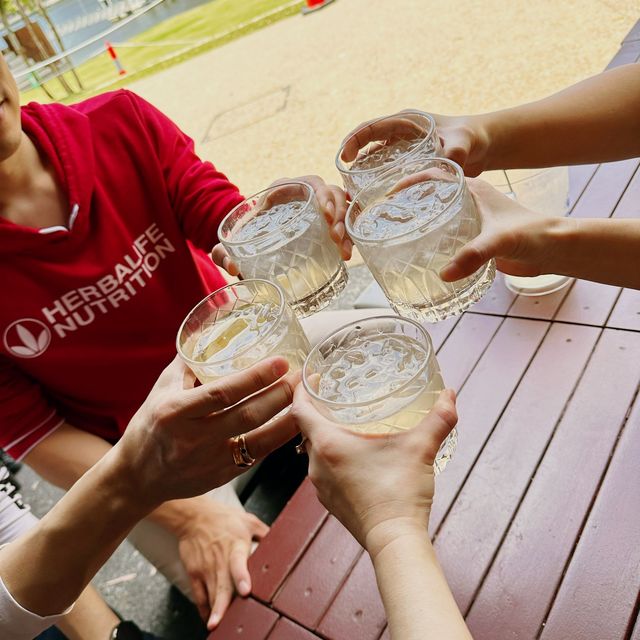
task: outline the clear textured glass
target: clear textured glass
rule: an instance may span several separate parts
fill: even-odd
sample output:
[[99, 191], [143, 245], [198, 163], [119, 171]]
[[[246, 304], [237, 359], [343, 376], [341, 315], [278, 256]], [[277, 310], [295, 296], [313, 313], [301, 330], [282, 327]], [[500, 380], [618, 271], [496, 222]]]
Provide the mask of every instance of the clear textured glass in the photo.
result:
[[[361, 320], [340, 328], [315, 347], [308, 356], [303, 369], [303, 383], [318, 408], [327, 418], [356, 432], [369, 435], [394, 433], [410, 430], [419, 424], [432, 408], [444, 386], [440, 370], [429, 335], [422, 326], [412, 321], [393, 316], [381, 316]], [[455, 428], [441, 446], [434, 464], [436, 471], [442, 471], [452, 456], [458, 440]]]
[[[548, 215], [561, 216], [567, 215], [570, 206], [569, 183], [569, 172], [567, 166], [539, 169], [530, 169], [495, 171], [483, 176], [499, 190], [513, 198], [524, 206]], [[573, 278], [563, 275], [547, 274], [531, 277], [516, 276], [505, 274], [504, 279], [506, 287], [518, 295], [531, 296], [549, 295], [564, 288], [573, 282]]]
[[247, 280], [218, 289], [203, 300], [190, 312], [181, 325], [177, 338], [177, 352], [202, 383], [210, 382], [225, 376], [248, 368], [268, 357], [279, 355], [288, 359], [291, 372], [301, 368], [310, 349], [309, 343], [297, 318], [286, 302], [282, 289], [266, 280]]
[[467, 278], [451, 283], [444, 282], [438, 274], [460, 248], [480, 233], [481, 222], [473, 200], [468, 191], [461, 168], [450, 160], [436, 158], [407, 163], [387, 171], [358, 193], [347, 213], [346, 228], [372, 274], [380, 285], [392, 307], [398, 314], [420, 321], [437, 321], [462, 312], [482, 298], [495, 278], [495, 263], [491, 261]]
[[348, 279], [347, 271], [336, 246], [329, 236], [329, 228], [320, 211], [312, 188], [304, 182], [289, 182], [268, 188], [248, 198], [233, 209], [223, 220], [218, 231], [219, 238], [233, 260], [239, 265], [240, 271], [245, 278], [264, 278], [281, 286], [289, 303], [300, 317], [308, 316], [325, 307], [344, 289]]
[[343, 142], [336, 157], [336, 166], [342, 177], [345, 190], [353, 197], [362, 189], [378, 178], [380, 174], [391, 168], [410, 161], [431, 158], [441, 154], [442, 150], [434, 119], [427, 113], [415, 110], [408, 110], [370, 121], [349, 134]]

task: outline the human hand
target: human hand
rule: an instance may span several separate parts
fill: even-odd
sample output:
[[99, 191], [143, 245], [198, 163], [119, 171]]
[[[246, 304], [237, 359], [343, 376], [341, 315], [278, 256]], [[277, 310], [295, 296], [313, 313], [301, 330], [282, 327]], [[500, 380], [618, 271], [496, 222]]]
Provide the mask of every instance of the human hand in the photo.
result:
[[[459, 164], [467, 176], [475, 177], [487, 168], [490, 137], [482, 116], [446, 116], [431, 113], [435, 121], [444, 156]], [[399, 112], [392, 117], [363, 122], [345, 137], [344, 147], [340, 157], [343, 162], [352, 162], [366, 145], [378, 141], [381, 146], [403, 140], [410, 140], [424, 134], [424, 129], [408, 117], [403, 117], [403, 113], [410, 113], [415, 110], [408, 109]]]
[[310, 457], [309, 474], [323, 505], [336, 516], [373, 557], [390, 541], [408, 530], [426, 532], [434, 490], [433, 462], [442, 442], [457, 422], [454, 391], [443, 391], [433, 408], [419, 425], [407, 432], [382, 436], [357, 434], [321, 416], [301, 384], [295, 390], [292, 412], [297, 424], [307, 439], [305, 444]]
[[195, 604], [210, 630], [216, 627], [229, 605], [235, 589], [241, 596], [247, 596], [251, 590], [251, 580], [247, 564], [253, 540], [260, 540], [269, 532], [269, 527], [254, 516], [237, 507], [229, 506], [203, 497], [196, 499], [199, 503], [192, 517], [186, 518], [177, 532], [179, 547], [179, 554], [190, 580]]
[[247, 449], [258, 461], [294, 437], [298, 431], [289, 413], [265, 424], [291, 403], [294, 388], [300, 373], [286, 375], [289, 365], [283, 357], [268, 358], [248, 369], [207, 384], [195, 386], [195, 376], [177, 356], [162, 373], [142, 406], [132, 419], [124, 435], [115, 447], [121, 477], [129, 478], [135, 492], [151, 509], [168, 500], [199, 495], [224, 484], [244, 471], [233, 463], [231, 437], [245, 433]]
[[[344, 260], [349, 260], [352, 254], [353, 244], [347, 235], [344, 222], [348, 206], [345, 192], [339, 186], [326, 184], [323, 179], [315, 175], [307, 175], [295, 178], [283, 178], [271, 183], [270, 188], [283, 184], [283, 189], [278, 189], [274, 195], [268, 195], [264, 201], [260, 203], [260, 208], [268, 209], [278, 202], [271, 202], [279, 197], [292, 197], [287, 192], [286, 182], [304, 182], [312, 187], [321, 213], [324, 217], [329, 227], [330, 237], [338, 248]], [[214, 263], [232, 276], [240, 276], [240, 267], [229, 255], [222, 243], [217, 243], [210, 254]], [[291, 189], [296, 189], [294, 184]]]
[[440, 272], [440, 277], [447, 282], [458, 280], [471, 275], [492, 258], [496, 258], [496, 266], [502, 272], [517, 276], [535, 276], [545, 273], [554, 273], [553, 259], [555, 252], [555, 243], [556, 231], [573, 222], [569, 219], [537, 213], [524, 207], [511, 198], [501, 193], [486, 182], [478, 179], [468, 179], [467, 184], [472, 194], [482, 221], [482, 229], [480, 234], [460, 249], [453, 258]]
[[489, 160], [490, 136], [481, 116], [450, 116], [431, 114], [435, 121], [443, 150], [443, 155], [461, 166], [466, 176], [475, 177], [487, 169]]

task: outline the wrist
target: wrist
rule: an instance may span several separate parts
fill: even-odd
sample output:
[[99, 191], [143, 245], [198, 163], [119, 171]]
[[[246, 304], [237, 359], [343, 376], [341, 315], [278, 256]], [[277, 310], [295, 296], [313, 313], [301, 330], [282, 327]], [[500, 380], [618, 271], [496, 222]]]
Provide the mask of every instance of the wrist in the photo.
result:
[[371, 527], [364, 537], [364, 546], [374, 562], [386, 549], [393, 548], [412, 539], [423, 541], [429, 540], [428, 527], [428, 512], [420, 516], [413, 516], [399, 517], [382, 521]]
[[131, 514], [139, 520], [146, 516], [157, 507], [160, 503], [146, 491], [144, 483], [140, 481], [139, 475], [134, 467], [128, 463], [121, 454], [119, 447], [116, 444], [88, 473], [96, 476], [94, 482], [97, 491], [101, 492], [103, 500], [108, 501], [119, 512]]
[[575, 275], [575, 269], [572, 263], [572, 256], [575, 252], [580, 234], [581, 220], [569, 217], [549, 217], [546, 222], [541, 244], [545, 249], [546, 259], [542, 273], [554, 273], [560, 275]]

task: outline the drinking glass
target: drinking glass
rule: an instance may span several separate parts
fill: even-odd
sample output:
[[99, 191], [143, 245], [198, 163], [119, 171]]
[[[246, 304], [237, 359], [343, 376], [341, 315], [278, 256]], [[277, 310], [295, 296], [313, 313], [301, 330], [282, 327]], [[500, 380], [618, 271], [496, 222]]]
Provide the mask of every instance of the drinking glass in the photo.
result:
[[[419, 424], [432, 408], [444, 386], [440, 370], [429, 335], [419, 323], [395, 316], [379, 316], [351, 323], [337, 330], [312, 349], [303, 366], [303, 384], [319, 411], [327, 418], [355, 432], [369, 435], [394, 433], [410, 430]], [[455, 428], [441, 445], [434, 463], [435, 472], [442, 471], [452, 456], [458, 440]]]
[[347, 231], [372, 274], [380, 285], [394, 310], [400, 315], [420, 321], [437, 321], [462, 312], [482, 298], [495, 278], [495, 262], [491, 260], [470, 276], [452, 283], [444, 282], [438, 274], [460, 248], [480, 233], [481, 221], [466, 184], [462, 170], [457, 164], [447, 159], [434, 158], [415, 161], [390, 169], [360, 191], [349, 207], [346, 219]]
[[370, 121], [348, 135], [342, 143], [335, 160], [336, 166], [342, 177], [345, 190], [353, 197], [363, 188], [372, 182], [382, 173], [392, 167], [418, 159], [426, 159], [441, 155], [442, 150], [433, 117], [427, 113], [416, 110], [407, 110]]
[[267, 357], [279, 355], [288, 359], [291, 372], [301, 368], [310, 349], [309, 343], [297, 318], [286, 302], [284, 294], [278, 286], [265, 280], [254, 279], [228, 285], [219, 289], [208, 296], [192, 309], [183, 322], [177, 334], [177, 351], [201, 383], [210, 382], [225, 376], [248, 368]]
[[[524, 206], [548, 215], [559, 216], [567, 215], [569, 208], [569, 172], [567, 166], [539, 169], [507, 170], [496, 172], [489, 172], [485, 177], [499, 190], [516, 200]], [[551, 294], [562, 289], [573, 282], [573, 278], [564, 275], [546, 274], [532, 277], [516, 276], [505, 274], [504, 279], [506, 287], [513, 292], [525, 296], [535, 296]]]
[[320, 211], [312, 188], [304, 182], [287, 182], [270, 187], [248, 198], [233, 209], [223, 220], [219, 228], [218, 236], [230, 256], [238, 265], [243, 276], [247, 278], [264, 278], [281, 286], [289, 303], [299, 316], [305, 317], [325, 307], [344, 289], [348, 279], [347, 271], [337, 248], [329, 235], [329, 228]]

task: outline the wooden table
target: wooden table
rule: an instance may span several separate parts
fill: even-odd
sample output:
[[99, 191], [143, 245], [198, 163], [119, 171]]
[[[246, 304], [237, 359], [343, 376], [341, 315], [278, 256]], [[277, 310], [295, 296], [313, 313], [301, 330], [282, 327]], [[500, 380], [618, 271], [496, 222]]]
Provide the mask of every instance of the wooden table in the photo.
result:
[[[455, 458], [438, 480], [431, 524], [435, 547], [457, 601], [476, 639], [609, 640], [640, 640], [640, 398], [640, 292], [578, 280], [567, 289], [539, 299], [512, 295], [498, 277], [492, 291], [469, 313], [429, 327], [447, 385], [459, 390], [459, 443]], [[313, 640], [376, 640], [389, 637], [370, 559], [340, 524], [323, 509], [307, 479], [298, 490], [250, 561], [254, 584], [251, 598], [236, 599], [211, 640]], [[571, 169], [572, 216], [634, 218], [640, 216], [640, 174], [638, 159]], [[628, 36], [610, 66], [635, 61], [640, 57], [640, 21]]]

